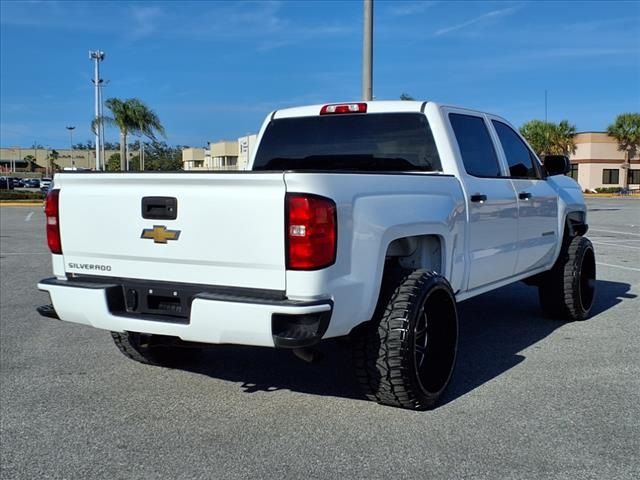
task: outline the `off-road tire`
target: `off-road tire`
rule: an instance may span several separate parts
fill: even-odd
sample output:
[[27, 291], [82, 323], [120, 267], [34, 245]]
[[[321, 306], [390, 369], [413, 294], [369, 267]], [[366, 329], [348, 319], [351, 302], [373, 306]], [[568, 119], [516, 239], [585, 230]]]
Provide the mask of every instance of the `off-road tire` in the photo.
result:
[[457, 348], [458, 326], [455, 296], [447, 280], [438, 274], [424, 270], [405, 271], [399, 280], [393, 275], [387, 276], [373, 320], [363, 325], [354, 334], [353, 345], [354, 364], [358, 381], [366, 397], [381, 404], [415, 410], [424, 410], [434, 407], [449, 383], [455, 362]]
[[546, 273], [538, 288], [540, 304], [546, 316], [569, 321], [580, 321], [588, 318], [595, 299], [596, 289], [596, 267], [594, 250], [590, 241], [582, 236], [574, 236], [563, 246], [560, 256], [550, 271]]
[[168, 337], [131, 332], [113, 332], [112, 330], [111, 334], [113, 341], [122, 354], [135, 361], [145, 364], [157, 366], [178, 366], [187, 362], [193, 361], [201, 352], [201, 348], [189, 347], [188, 343]]

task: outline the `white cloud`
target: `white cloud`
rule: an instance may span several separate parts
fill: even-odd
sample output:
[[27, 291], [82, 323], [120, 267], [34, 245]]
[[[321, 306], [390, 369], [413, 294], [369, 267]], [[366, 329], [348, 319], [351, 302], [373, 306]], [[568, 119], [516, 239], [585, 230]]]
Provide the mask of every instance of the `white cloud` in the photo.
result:
[[513, 13], [517, 10], [517, 7], [509, 7], [509, 8], [494, 10], [474, 18], [461, 23], [440, 29], [434, 32], [434, 36], [439, 36], [455, 31], [459, 30], [478, 23], [486, 21], [486, 20], [498, 18], [509, 15]]
[[133, 24], [128, 30], [127, 38], [132, 39], [138, 39], [146, 37], [157, 31], [160, 23], [165, 15], [163, 10], [158, 7], [137, 6], [137, 5], [130, 8]]
[[410, 16], [419, 14], [424, 12], [440, 2], [434, 1], [407, 1], [405, 2], [394, 2], [392, 6], [388, 9], [390, 15], [397, 16]]

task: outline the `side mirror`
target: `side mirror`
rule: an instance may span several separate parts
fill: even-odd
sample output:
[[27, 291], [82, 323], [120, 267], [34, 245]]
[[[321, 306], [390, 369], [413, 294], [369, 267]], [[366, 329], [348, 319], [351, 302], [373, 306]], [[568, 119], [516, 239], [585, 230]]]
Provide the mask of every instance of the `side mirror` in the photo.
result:
[[568, 157], [564, 155], [544, 155], [543, 163], [548, 175], [550, 176], [567, 174], [570, 170], [570, 162]]

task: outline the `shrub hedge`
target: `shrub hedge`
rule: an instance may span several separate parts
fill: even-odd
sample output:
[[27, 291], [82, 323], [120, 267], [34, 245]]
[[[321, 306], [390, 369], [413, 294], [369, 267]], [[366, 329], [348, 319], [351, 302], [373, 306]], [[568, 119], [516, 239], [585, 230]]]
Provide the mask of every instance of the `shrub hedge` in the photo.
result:
[[25, 191], [0, 190], [0, 200], [10, 201], [13, 200], [42, 200], [45, 198], [45, 194], [41, 192]]

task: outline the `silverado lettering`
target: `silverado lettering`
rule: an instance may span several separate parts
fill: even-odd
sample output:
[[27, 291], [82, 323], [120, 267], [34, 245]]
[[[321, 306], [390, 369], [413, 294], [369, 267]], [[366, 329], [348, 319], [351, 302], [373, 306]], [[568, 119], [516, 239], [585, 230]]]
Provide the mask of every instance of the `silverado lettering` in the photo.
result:
[[70, 262], [68, 265], [70, 269], [90, 270], [105, 271], [111, 271], [112, 269], [111, 265], [91, 264], [81, 264]]

